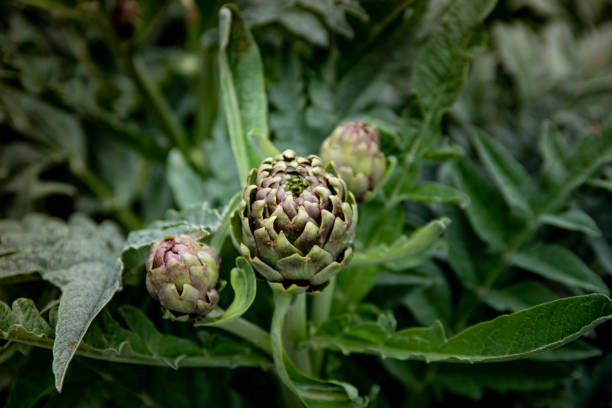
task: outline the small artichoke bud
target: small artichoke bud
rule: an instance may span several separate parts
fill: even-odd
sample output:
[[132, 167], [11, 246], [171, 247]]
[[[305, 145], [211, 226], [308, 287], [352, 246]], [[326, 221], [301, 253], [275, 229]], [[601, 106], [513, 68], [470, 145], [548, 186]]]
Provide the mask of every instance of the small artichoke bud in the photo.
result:
[[277, 286], [281, 283], [284, 290], [297, 292], [307, 290], [311, 291], [320, 289], [347, 264], [352, 254], [352, 244], [357, 221], [357, 205], [353, 196], [348, 190], [345, 183], [335, 172], [331, 163], [326, 169], [319, 157], [312, 155], [305, 158], [298, 156], [290, 149], [274, 157], [265, 159], [258, 168], [251, 171], [242, 195], [241, 205], [231, 219], [231, 228], [233, 241], [244, 257], [248, 259], [260, 276]]
[[349, 189], [355, 196], [358, 202], [364, 201], [366, 194], [373, 191], [380, 180], [386, 168], [386, 162], [384, 154], [380, 150], [379, 134], [378, 129], [361, 122], [348, 122], [338, 125], [332, 133], [323, 143], [320, 150], [320, 156], [325, 162], [332, 161], [336, 167], [340, 175], [347, 184]]
[[112, 10], [112, 25], [117, 35], [123, 39], [129, 39], [133, 34], [136, 23], [140, 15], [140, 8], [137, 0], [117, 0]]
[[176, 236], [168, 236], [163, 240], [151, 246], [150, 252], [146, 265], [147, 272], [146, 279], [146, 286], [149, 293], [165, 307], [171, 311], [188, 314], [194, 317], [203, 317], [215, 306], [219, 299], [219, 294], [215, 288], [219, 277], [220, 258], [216, 251], [206, 245], [202, 245], [194, 239], [187, 235], [180, 235]]

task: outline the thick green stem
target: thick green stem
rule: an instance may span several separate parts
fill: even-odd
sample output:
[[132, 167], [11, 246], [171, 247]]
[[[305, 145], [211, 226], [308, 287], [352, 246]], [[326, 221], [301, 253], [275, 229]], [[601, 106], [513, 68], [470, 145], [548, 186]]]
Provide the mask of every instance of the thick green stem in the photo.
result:
[[[315, 328], [317, 328], [329, 318], [333, 300], [333, 296], [336, 284], [336, 279], [335, 277], [330, 280], [328, 287], [323, 292], [313, 296], [312, 313], [312, 322]], [[321, 349], [312, 351], [312, 372], [316, 375], [320, 375], [325, 351], [326, 350]]]
[[272, 352], [271, 339], [269, 334], [258, 326], [242, 318], [233, 319], [224, 321], [215, 324], [214, 326], [229, 332], [248, 341], [271, 356]]
[[297, 391], [289, 376], [284, 363], [283, 330], [285, 319], [292, 297], [292, 295], [283, 292], [279, 290], [274, 290], [274, 311], [271, 326], [271, 337], [272, 353], [275, 366], [278, 375], [282, 381], [286, 386], [297, 394]]
[[307, 331], [306, 327], [307, 323], [306, 312], [306, 292], [295, 296], [295, 300], [287, 313], [287, 322], [284, 328], [284, 332], [287, 345], [287, 352], [292, 361], [295, 363], [296, 367], [306, 374], [311, 374], [311, 369], [310, 358], [308, 350], [297, 347], [307, 336]]

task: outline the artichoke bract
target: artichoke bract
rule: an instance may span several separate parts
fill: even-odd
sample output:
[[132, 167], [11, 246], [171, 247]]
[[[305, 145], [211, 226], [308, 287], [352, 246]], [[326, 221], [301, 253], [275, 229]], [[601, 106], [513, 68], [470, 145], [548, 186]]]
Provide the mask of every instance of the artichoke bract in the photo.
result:
[[244, 257], [248, 259], [260, 276], [272, 283], [282, 284], [284, 290], [290, 291], [319, 290], [348, 263], [352, 254], [352, 244], [357, 221], [357, 205], [353, 195], [349, 192], [344, 181], [338, 176], [332, 166], [324, 167], [320, 158], [314, 155], [305, 158], [298, 156], [289, 149], [275, 157], [265, 159], [257, 169], [252, 169], [242, 194], [242, 202], [230, 221], [233, 241]]
[[320, 150], [320, 156], [325, 162], [332, 161], [336, 167], [340, 175], [347, 184], [349, 189], [355, 196], [358, 202], [363, 202], [368, 193], [374, 190], [384, 173], [386, 166], [386, 159], [380, 148], [380, 139], [378, 130], [374, 127], [370, 126], [363, 122], [348, 122], [338, 125], [332, 133], [323, 143]]
[[188, 235], [179, 235], [175, 236], [168, 236], [163, 240], [151, 246], [150, 253], [146, 263], [146, 287], [151, 296], [157, 300], [170, 311], [186, 314], [196, 317], [203, 317], [215, 306], [219, 299], [219, 293], [215, 290], [219, 276], [220, 258], [214, 249], [200, 243]]

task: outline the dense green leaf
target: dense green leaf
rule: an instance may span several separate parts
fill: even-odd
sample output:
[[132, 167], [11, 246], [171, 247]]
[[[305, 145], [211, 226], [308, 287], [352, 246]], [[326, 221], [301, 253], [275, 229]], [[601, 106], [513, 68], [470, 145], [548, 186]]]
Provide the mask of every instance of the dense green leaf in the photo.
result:
[[404, 191], [400, 192], [398, 199], [409, 201], [441, 203], [453, 203], [458, 204], [462, 207], [467, 207], [470, 201], [467, 195], [458, 190], [440, 183], [434, 182], [424, 182]]
[[539, 217], [539, 220], [543, 223], [548, 224], [571, 231], [580, 231], [592, 236], [598, 236], [602, 234], [594, 220], [586, 213], [578, 209], [571, 209], [565, 212], [556, 214], [544, 214]]
[[452, 3], [445, 15], [444, 22], [433, 32], [414, 63], [412, 75], [412, 82], [415, 92], [424, 111], [438, 114], [449, 108], [458, 97], [464, 86], [470, 59], [474, 52], [474, 47], [480, 44], [482, 40], [482, 36], [478, 29], [480, 24], [493, 9], [496, 4], [496, 0], [457, 0]]
[[499, 312], [503, 312], [507, 311], [516, 312], [538, 304], [555, 300], [559, 297], [546, 286], [538, 282], [525, 280], [502, 289], [490, 289], [482, 295], [482, 300]]
[[122, 266], [118, 259], [119, 251], [124, 241], [115, 226], [109, 223], [104, 223], [98, 226], [82, 215], [73, 215], [67, 224], [54, 218], [33, 214], [25, 217], [21, 223], [5, 220], [0, 222], [0, 253], [6, 254], [0, 258], [1, 278], [37, 272], [45, 279], [62, 289], [55, 336], [53, 369], [58, 390], [61, 388], [67, 367], [92, 320], [107, 303], [120, 286]]
[[515, 160], [509, 152], [505, 150], [503, 146], [482, 131], [477, 130], [473, 133], [472, 142], [478, 152], [480, 158], [507, 201], [508, 205], [518, 208], [526, 214], [532, 214], [532, 208], [531, 201], [534, 197], [536, 189], [529, 175], [519, 162]]
[[436, 371], [438, 378], [442, 385], [457, 395], [468, 397], [476, 400], [481, 398], [484, 390], [489, 389], [500, 392], [517, 391], [540, 391], [549, 390], [561, 384], [571, 377], [572, 371], [569, 367], [561, 365], [551, 365], [526, 361], [528, 362], [521, 362], [500, 363], [474, 366], [470, 365], [463, 365], [441, 364]]
[[446, 218], [443, 218], [429, 222], [429, 224], [414, 231], [409, 238], [402, 236], [391, 244], [381, 244], [363, 251], [356, 253], [351, 262], [352, 267], [362, 266], [403, 260], [405, 258], [413, 256], [420, 256], [434, 248], [440, 237], [451, 221]]
[[487, 181], [472, 165], [462, 161], [452, 168], [451, 176], [456, 186], [468, 195], [470, 200], [470, 205], [466, 208], [466, 212], [471, 225], [480, 238], [496, 249], [504, 248], [507, 244], [509, 233], [517, 228], [517, 222], [511, 217], [509, 217], [509, 209], [497, 192], [489, 185]]
[[509, 257], [509, 261], [514, 265], [530, 271], [551, 280], [559, 282], [568, 285], [591, 291], [601, 292], [609, 294], [609, 289], [599, 276], [588, 268], [576, 255], [566, 248], [556, 245], [549, 244], [538, 246], [525, 250], [512, 253]]
[[452, 337], [447, 339], [441, 324], [437, 323], [430, 327], [409, 328], [394, 332], [391, 326], [373, 321], [363, 321], [355, 316], [347, 315], [332, 318], [318, 329], [308, 342], [313, 346], [338, 349], [344, 353], [363, 353], [379, 355], [386, 358], [409, 359], [423, 359], [429, 362], [438, 361], [481, 362], [513, 360], [528, 357], [534, 354], [553, 349], [572, 341], [594, 327], [612, 318], [612, 301], [604, 295], [589, 295], [566, 298], [535, 306], [531, 308], [472, 326]]

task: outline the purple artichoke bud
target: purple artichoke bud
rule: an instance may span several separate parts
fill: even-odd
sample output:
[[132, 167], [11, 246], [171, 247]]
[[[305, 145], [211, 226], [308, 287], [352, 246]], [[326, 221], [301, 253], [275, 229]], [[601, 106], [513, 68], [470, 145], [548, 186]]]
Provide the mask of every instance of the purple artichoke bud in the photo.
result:
[[362, 122], [347, 122], [339, 125], [323, 143], [320, 150], [320, 155], [324, 162], [332, 161], [336, 167], [340, 175], [347, 184], [349, 189], [355, 196], [358, 202], [363, 202], [367, 194], [373, 191], [380, 180], [386, 168], [386, 160], [384, 155], [380, 150], [379, 134], [377, 129]]
[[146, 265], [147, 272], [146, 279], [146, 286], [151, 296], [160, 302], [163, 306], [172, 311], [191, 315], [195, 317], [203, 317], [215, 306], [219, 299], [219, 294], [215, 288], [219, 277], [220, 258], [216, 251], [206, 245], [202, 245], [188, 235], [180, 235], [176, 236], [168, 236], [163, 240], [151, 246], [150, 252]]
[[297, 156], [294, 151], [288, 150], [272, 158], [265, 159], [258, 168], [251, 171], [242, 195], [242, 204], [232, 218], [232, 236], [235, 244], [244, 257], [248, 259], [259, 274], [270, 282], [282, 283], [286, 289], [293, 285], [297, 286], [297, 290], [314, 290], [326, 283], [348, 262], [352, 254], [352, 244], [357, 221], [357, 207], [354, 197], [348, 190], [345, 183], [335, 172], [332, 165], [324, 168], [321, 159], [313, 154], [305, 158]]
[[140, 7], [137, 0], [117, 0], [112, 10], [112, 25], [118, 36], [124, 39], [130, 38], [133, 34], [136, 23], [140, 15]]

